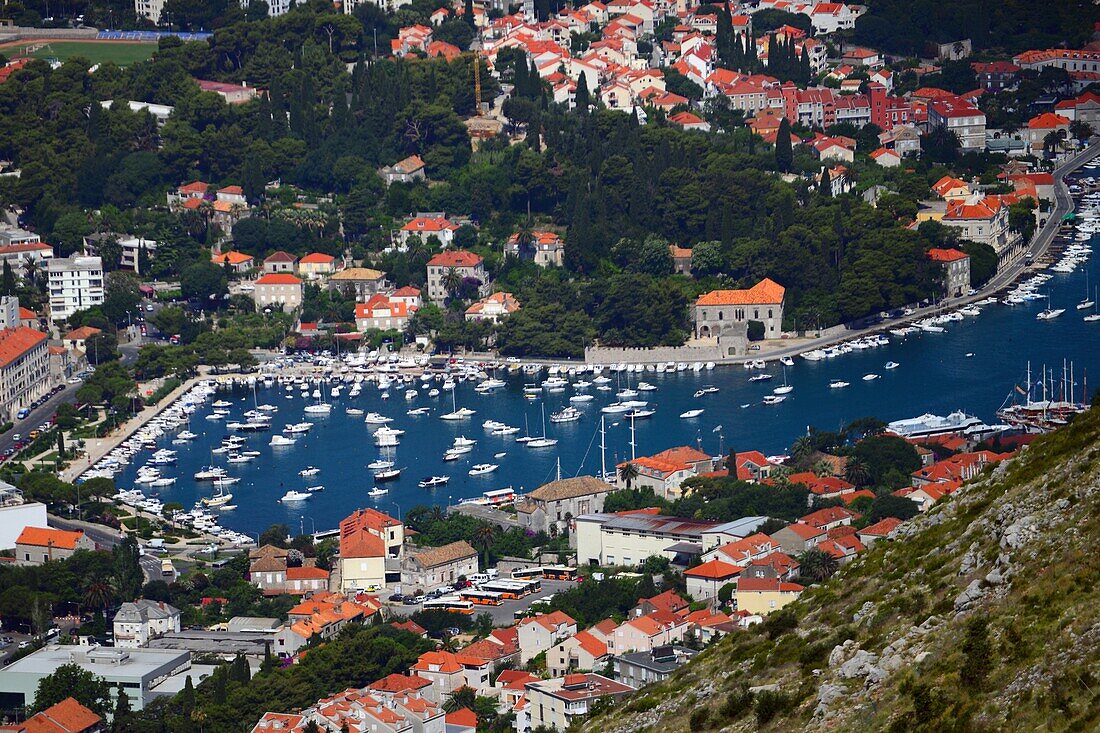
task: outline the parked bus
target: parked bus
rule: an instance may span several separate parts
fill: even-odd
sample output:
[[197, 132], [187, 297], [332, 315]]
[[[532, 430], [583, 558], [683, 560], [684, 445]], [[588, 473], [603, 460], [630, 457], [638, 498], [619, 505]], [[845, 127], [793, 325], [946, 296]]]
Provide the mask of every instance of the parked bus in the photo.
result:
[[175, 570], [172, 561], [169, 559], [163, 559], [161, 562], [161, 568], [162, 576], [175, 576]]
[[544, 567], [539, 566], [515, 569], [511, 573], [511, 578], [514, 580], [528, 580], [536, 578], [543, 578]]
[[469, 615], [474, 614], [474, 603], [468, 600], [463, 600], [459, 595], [451, 595], [433, 599], [426, 600], [423, 605], [423, 610], [444, 610]]
[[482, 590], [466, 589], [460, 592], [460, 599], [475, 605], [487, 605], [498, 606], [503, 604], [503, 598], [501, 593]]
[[565, 566], [544, 566], [542, 569], [542, 578], [547, 580], [576, 581], [578, 578], [578, 573], [576, 568]]
[[541, 580], [537, 579], [527, 579], [525, 580], [500, 580], [488, 582], [481, 585], [481, 590], [500, 593], [506, 600], [513, 600], [522, 598], [530, 594], [541, 590]]

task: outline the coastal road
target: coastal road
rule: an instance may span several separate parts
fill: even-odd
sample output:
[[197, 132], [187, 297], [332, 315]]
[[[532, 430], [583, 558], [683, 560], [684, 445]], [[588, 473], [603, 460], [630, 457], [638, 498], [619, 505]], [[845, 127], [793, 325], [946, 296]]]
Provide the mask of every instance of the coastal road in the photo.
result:
[[[25, 441], [29, 432], [35, 429], [40, 425], [48, 422], [61, 404], [76, 402], [76, 393], [83, 384], [65, 384], [65, 389], [49, 397], [47, 401], [40, 406], [33, 409], [27, 417], [21, 420], [17, 420], [13, 428], [0, 436], [0, 455], [9, 448], [13, 447], [15, 434], [19, 434]], [[118, 347], [121, 354], [120, 363], [129, 364], [135, 360], [142, 343], [141, 337]]]

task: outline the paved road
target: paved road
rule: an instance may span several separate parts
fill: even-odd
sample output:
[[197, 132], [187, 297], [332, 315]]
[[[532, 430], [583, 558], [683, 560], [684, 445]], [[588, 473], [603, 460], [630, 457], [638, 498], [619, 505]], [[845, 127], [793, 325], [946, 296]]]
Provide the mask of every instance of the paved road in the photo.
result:
[[[40, 425], [48, 422], [62, 403], [76, 403], [76, 393], [82, 385], [78, 384], [66, 384], [65, 389], [51, 396], [45, 403], [34, 409], [26, 418], [16, 421], [14, 428], [0, 436], [0, 453], [13, 446], [14, 442], [14, 435], [19, 434], [25, 440], [30, 431], [35, 429]], [[121, 354], [120, 363], [129, 364], [135, 360], [143, 342], [140, 337], [119, 347]]]

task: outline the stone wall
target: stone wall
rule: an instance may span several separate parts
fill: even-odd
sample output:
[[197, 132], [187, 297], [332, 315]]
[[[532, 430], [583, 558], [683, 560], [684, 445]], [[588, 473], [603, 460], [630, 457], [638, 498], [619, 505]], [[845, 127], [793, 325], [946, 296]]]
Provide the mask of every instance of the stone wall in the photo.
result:
[[689, 346], [677, 347], [632, 348], [592, 347], [585, 348], [585, 363], [607, 365], [622, 363], [640, 364], [645, 363], [684, 362], [688, 363], [713, 361], [718, 362], [737, 358], [745, 353], [743, 348], [739, 351], [734, 347], [716, 346], [694, 347]]

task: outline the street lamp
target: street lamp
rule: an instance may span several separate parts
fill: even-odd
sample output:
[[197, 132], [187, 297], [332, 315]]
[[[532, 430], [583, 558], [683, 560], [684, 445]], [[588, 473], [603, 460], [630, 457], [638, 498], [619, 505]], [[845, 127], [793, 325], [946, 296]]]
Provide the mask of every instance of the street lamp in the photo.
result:
[[305, 515], [300, 515], [300, 534], [304, 534], [304, 519], [308, 518], [311, 522], [311, 534], [316, 534], [315, 527], [315, 522], [313, 518]]
[[400, 520], [401, 518], [401, 511], [400, 507], [397, 502], [391, 502], [397, 509], [397, 519]]

